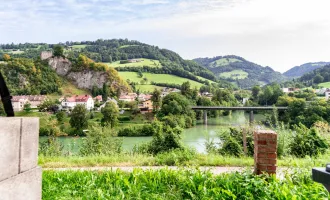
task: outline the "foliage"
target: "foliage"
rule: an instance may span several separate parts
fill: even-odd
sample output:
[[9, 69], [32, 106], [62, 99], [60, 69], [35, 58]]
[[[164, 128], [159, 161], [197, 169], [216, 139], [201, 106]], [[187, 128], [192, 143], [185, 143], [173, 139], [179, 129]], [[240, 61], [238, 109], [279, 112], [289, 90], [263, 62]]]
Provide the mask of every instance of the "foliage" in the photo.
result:
[[308, 129], [307, 127], [301, 124], [294, 126], [295, 132], [296, 132], [290, 145], [290, 149], [291, 153], [292, 154], [298, 157], [303, 157], [307, 156], [314, 157], [319, 155], [320, 154], [324, 154], [327, 148], [329, 147], [327, 143], [324, 138], [321, 137], [315, 128]]
[[260, 81], [266, 83], [279, 82], [285, 80], [285, 78], [280, 72], [275, 72], [272, 68], [268, 67], [263, 67], [254, 63], [248, 61], [238, 56], [231, 55], [227, 56], [219, 56], [211, 58], [198, 58], [193, 60], [195, 61], [208, 69], [218, 76], [222, 73], [231, 72], [235, 70], [244, 71], [249, 77], [242, 79], [237, 79], [236, 76], [227, 78], [225, 79], [232, 82], [236, 82], [237, 85], [242, 88], [250, 88], [255, 85], [258, 85]]
[[161, 153], [156, 156], [156, 163], [159, 165], [163, 165], [172, 166], [176, 165], [177, 166], [183, 163], [185, 163], [191, 160], [196, 156], [196, 152], [192, 149], [188, 149], [186, 148], [184, 149], [178, 149], [172, 150], [168, 152]]
[[3, 60], [5, 61], [9, 61], [11, 59], [10, 55], [6, 54], [3, 54]]
[[60, 111], [56, 113], [56, 115], [57, 121], [61, 123], [62, 122], [63, 122], [65, 116], [65, 112], [64, 111]]
[[63, 46], [59, 45], [54, 45], [53, 50], [53, 56], [58, 57], [64, 57], [64, 50]]
[[171, 200], [184, 199], [327, 199], [329, 195], [325, 188], [320, 184], [313, 182], [310, 173], [305, 170], [291, 173], [292, 174], [285, 174], [283, 179], [277, 179], [276, 177], [264, 175], [256, 176], [249, 172], [235, 173], [226, 173], [218, 175], [214, 175], [210, 172], [190, 169], [184, 170], [172, 170], [168, 169], [154, 170], [148, 170], [136, 169], [131, 172], [124, 172], [119, 170], [105, 171], [43, 171], [42, 195], [44, 200], [53, 199], [167, 199]]
[[56, 112], [58, 109], [58, 102], [50, 100], [51, 99], [47, 99], [43, 101], [38, 107], [39, 112]]
[[118, 120], [119, 112], [117, 105], [114, 102], [110, 101], [111, 102], [107, 102], [104, 108], [101, 109], [101, 112], [103, 116], [102, 121], [103, 126], [108, 126], [108, 125], [112, 128], [116, 126], [118, 124]]
[[[177, 93], [171, 93], [169, 94], [163, 98], [162, 105], [161, 109], [158, 115], [161, 121], [167, 121], [167, 124], [172, 126], [173, 128], [174, 126], [170, 124], [177, 123], [180, 127], [184, 128], [188, 128], [195, 125], [196, 121], [195, 114], [190, 107], [190, 102], [183, 96]], [[181, 119], [185, 120], [184, 123], [178, 123], [177, 119], [178, 120], [182, 120]]]
[[30, 112], [32, 110], [31, 105], [30, 103], [25, 103], [27, 104], [24, 104], [23, 110], [26, 112]]
[[328, 64], [330, 64], [329, 62], [316, 62], [314, 63], [306, 63], [302, 65], [298, 66], [296, 66], [292, 68], [284, 73], [282, 73], [286, 76], [291, 77], [299, 77], [305, 74], [314, 70], [322, 67]]
[[153, 129], [153, 125], [155, 124], [146, 124], [142, 126], [139, 126], [127, 127], [120, 129], [119, 128], [118, 135], [119, 137], [123, 136], [130, 137], [147, 136], [153, 136], [155, 133], [155, 129]]
[[26, 59], [20, 58], [15, 58], [17, 59], [12, 59], [5, 64], [0, 64], [0, 70], [3, 76], [12, 95], [25, 95], [30, 94], [34, 95], [43, 94], [49, 94], [59, 92], [59, 88], [61, 87], [61, 81], [55, 71], [50, 68], [47, 63], [37, 60]]
[[299, 81], [303, 82], [304, 84], [308, 86], [312, 86], [314, 83], [317, 84], [323, 82], [329, 82], [330, 80], [330, 65], [328, 64], [324, 66], [314, 70], [301, 76], [299, 79]]
[[178, 149], [183, 149], [183, 146], [180, 140], [180, 136], [182, 132], [182, 129], [178, 127], [172, 128], [160, 122], [156, 121], [155, 121], [152, 126], [153, 130], [154, 133], [151, 141], [135, 148], [136, 150], [134, 151], [141, 153], [147, 153], [155, 155], [163, 152], [167, 152], [171, 150]]
[[157, 113], [161, 107], [162, 103], [161, 95], [161, 91], [155, 88], [151, 95], [152, 95], [151, 100], [153, 104], [153, 112]]
[[75, 129], [74, 135], [75, 134], [79, 135], [83, 135], [83, 129], [84, 129], [88, 127], [88, 123], [87, 110], [84, 105], [76, 105], [72, 111], [70, 117], [71, 117], [69, 122], [70, 122], [71, 127]]
[[120, 153], [122, 150], [122, 140], [117, 138], [113, 137], [113, 133], [109, 127], [105, 127], [101, 128], [97, 127], [91, 127], [87, 133], [86, 132], [86, 136], [83, 140], [82, 145], [80, 149], [80, 153], [82, 156], [97, 155], [111, 155]]

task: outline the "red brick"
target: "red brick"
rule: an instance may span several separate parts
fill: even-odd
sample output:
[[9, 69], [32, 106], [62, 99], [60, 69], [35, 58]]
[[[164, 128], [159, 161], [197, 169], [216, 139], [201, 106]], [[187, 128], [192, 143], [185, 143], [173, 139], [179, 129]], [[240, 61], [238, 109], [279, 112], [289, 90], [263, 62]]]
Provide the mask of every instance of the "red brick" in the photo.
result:
[[258, 143], [258, 145], [266, 145], [267, 143], [267, 141], [265, 140], [259, 140]]
[[276, 159], [270, 159], [269, 158], [268, 163], [272, 165], [276, 165], [277, 161]]
[[267, 154], [265, 153], [260, 152], [260, 153], [257, 154], [257, 157], [260, 158], [267, 158]]
[[277, 158], [277, 154], [275, 153], [268, 153], [267, 156], [267, 158], [271, 158], [276, 159]]
[[276, 166], [267, 166], [267, 170], [274, 171], [276, 171]]
[[269, 144], [277, 145], [277, 141], [271, 140], [269, 140], [268, 143]]

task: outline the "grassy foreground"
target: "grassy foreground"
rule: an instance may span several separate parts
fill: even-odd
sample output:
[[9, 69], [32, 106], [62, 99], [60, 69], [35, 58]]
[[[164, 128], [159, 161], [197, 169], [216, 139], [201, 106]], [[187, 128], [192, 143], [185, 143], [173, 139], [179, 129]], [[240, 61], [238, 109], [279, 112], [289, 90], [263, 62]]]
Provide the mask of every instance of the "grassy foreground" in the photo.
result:
[[240, 173], [231, 173], [215, 176], [208, 172], [204, 172], [197, 170], [182, 170], [176, 171], [167, 169], [142, 171], [141, 169], [137, 169], [129, 173], [118, 170], [116, 171], [46, 171], [43, 172], [42, 193], [43, 199], [120, 199], [173, 199], [177, 200], [182, 199], [327, 199], [328, 193], [323, 186], [312, 181], [310, 172], [300, 172], [287, 176], [283, 179], [278, 179], [273, 176], [255, 176], [248, 172]]
[[[113, 166], [158, 166], [162, 165], [173, 166], [229, 166], [238, 167], [253, 166], [254, 162], [253, 157], [229, 157], [218, 155], [211, 155], [213, 154], [206, 155], [202, 154], [190, 155], [179, 154], [174, 152], [167, 152], [169, 153], [160, 154], [156, 156], [141, 154], [120, 154], [109, 156], [91, 156], [83, 157], [75, 156], [49, 157], [39, 156], [39, 165], [45, 168], [79, 167], [91, 167], [102, 166], [106, 167]], [[323, 167], [330, 161], [330, 154], [326, 154], [318, 158], [302, 158], [286, 157], [278, 159], [277, 165], [280, 167]]]

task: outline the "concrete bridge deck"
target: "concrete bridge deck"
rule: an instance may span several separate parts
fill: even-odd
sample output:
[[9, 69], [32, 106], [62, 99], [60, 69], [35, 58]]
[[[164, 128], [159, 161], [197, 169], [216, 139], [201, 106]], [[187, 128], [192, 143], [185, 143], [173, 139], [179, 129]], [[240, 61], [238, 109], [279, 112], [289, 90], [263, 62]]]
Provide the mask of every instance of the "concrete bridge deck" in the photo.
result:
[[207, 111], [210, 110], [237, 110], [250, 111], [250, 116], [249, 120], [251, 124], [254, 120], [254, 116], [253, 111], [270, 110], [274, 110], [275, 107], [278, 110], [286, 110], [289, 108], [287, 107], [278, 107], [268, 106], [250, 107], [233, 107], [215, 106], [192, 106], [191, 108], [194, 110], [203, 110], [204, 116], [203, 115], [204, 124], [207, 124]]

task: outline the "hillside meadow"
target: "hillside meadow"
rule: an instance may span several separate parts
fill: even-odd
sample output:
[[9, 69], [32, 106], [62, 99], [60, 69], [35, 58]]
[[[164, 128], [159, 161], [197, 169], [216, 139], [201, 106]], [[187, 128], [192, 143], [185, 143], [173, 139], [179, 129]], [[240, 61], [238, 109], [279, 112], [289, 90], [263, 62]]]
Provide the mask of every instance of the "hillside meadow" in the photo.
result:
[[121, 77], [125, 80], [129, 79], [131, 82], [135, 82], [139, 83], [144, 79], [142, 78], [147, 78], [147, 80], [146, 84], [150, 84], [151, 82], [160, 83], [176, 84], [180, 85], [188, 81], [190, 82], [192, 88], [196, 87], [199, 88], [202, 86], [203, 86], [203, 84], [186, 78], [179, 77], [174, 75], [166, 74], [159, 74], [143, 73], [143, 77], [141, 78], [139, 78], [137, 73], [135, 72], [118, 72]]

